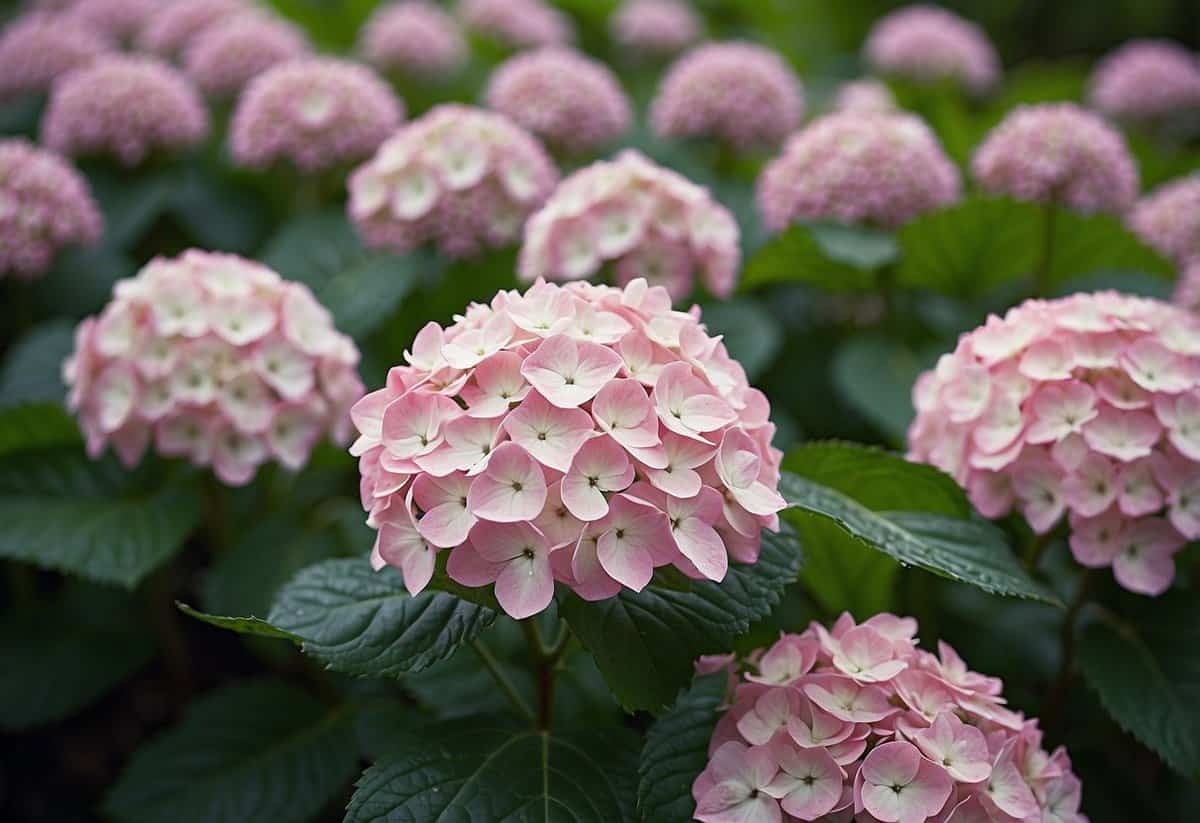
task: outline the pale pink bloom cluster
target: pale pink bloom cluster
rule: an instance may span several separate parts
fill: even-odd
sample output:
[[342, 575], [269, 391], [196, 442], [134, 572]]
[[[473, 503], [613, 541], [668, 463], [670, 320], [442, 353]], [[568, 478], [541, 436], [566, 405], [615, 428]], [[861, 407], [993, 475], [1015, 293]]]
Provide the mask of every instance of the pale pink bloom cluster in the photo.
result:
[[932, 464], [952, 475], [984, 517], [1000, 517], [1016, 507], [1037, 534], [1047, 534], [1067, 515], [1071, 530], [1070, 545], [1077, 561], [1090, 568], [1111, 566], [1120, 585], [1138, 593], [1160, 594], [1174, 577], [1173, 554], [1188, 540], [1200, 538], [1200, 317], [1156, 300], [1099, 291], [1050, 301], [1030, 300], [961, 337], [955, 350], [917, 380], [913, 393], [917, 416], [909, 431], [910, 458]]
[[111, 155], [128, 167], [139, 163], [152, 152], [179, 150], [203, 141], [209, 130], [208, 114], [196, 89], [180, 71], [156, 59], [113, 54], [100, 58], [88, 66], [64, 75], [54, 84], [41, 125], [42, 143], [59, 152], [71, 156], [98, 154]]
[[140, 49], [168, 59], [181, 55], [192, 41], [209, 26], [227, 17], [253, 9], [253, 5], [245, 0], [172, 0], [172, 2], [156, 4], [157, 8], [138, 34], [137, 44]]
[[22, 94], [47, 91], [59, 77], [73, 70], [87, 65], [112, 50], [111, 44], [103, 37], [67, 20], [63, 16], [43, 13], [32, 13], [16, 19], [0, 31], [0, 101]]
[[633, 119], [630, 104], [616, 76], [606, 65], [570, 49], [552, 47], [525, 52], [511, 57], [497, 68], [489, 79], [485, 95], [487, 105], [548, 142], [569, 152], [587, 152], [611, 143], [629, 128]]
[[1100, 211], [1122, 213], [1133, 203], [1138, 194], [1139, 178], [1136, 164], [1120, 133], [1097, 115], [1070, 102], [1017, 106], [987, 136], [972, 158], [972, 174], [985, 190], [1026, 201], [1055, 202], [1082, 212]]
[[362, 159], [376, 149], [403, 120], [403, 105], [385, 81], [367, 66], [339, 59], [312, 57], [279, 63], [251, 81], [240, 95], [230, 126], [230, 149], [236, 164], [257, 169], [285, 159], [307, 173]]
[[838, 91], [833, 104], [833, 110], [843, 112], [850, 111], [872, 113], [885, 113], [897, 111], [898, 106], [893, 94], [887, 86], [876, 80], [859, 80], [844, 84]]
[[1079, 809], [1082, 787], [1064, 747], [1045, 752], [1038, 721], [1006, 707], [1001, 680], [971, 671], [950, 645], [939, 641], [937, 655], [916, 647], [917, 621], [882, 612], [859, 624], [845, 612], [828, 631], [815, 622], [801, 634], [783, 634], [770, 648], [753, 653], [737, 678], [730, 707], [719, 720], [709, 746], [710, 762], [691, 787], [697, 806], [694, 819], [706, 823], [783, 823], [787, 821], [826, 821], [830, 823], [1087, 823]]
[[744, 42], [726, 42], [700, 45], [683, 55], [668, 69], [651, 104], [650, 123], [659, 138], [713, 137], [739, 148], [746, 148], [756, 144], [777, 145], [799, 124], [805, 106], [800, 80], [779, 55], [761, 46]]
[[102, 227], [102, 218], [82, 176], [59, 156], [36, 147], [24, 139], [0, 140], [0, 239], [0, 278], [9, 275], [23, 279], [32, 279], [44, 273], [60, 248], [73, 244], [90, 245], [99, 239]]
[[976, 24], [945, 9], [929, 5], [919, 4], [902, 8], [883, 17], [872, 29], [864, 47], [865, 60], [878, 72], [919, 82], [927, 82], [948, 78], [956, 80], [969, 91], [976, 94], [986, 92], [997, 83], [1000, 73], [999, 58], [984, 31]]
[[1094, 107], [1110, 116], [1134, 120], [1157, 119], [1200, 109], [1200, 58], [1177, 43], [1167, 40], [1135, 40], [1127, 43], [1103, 60], [1096, 69], [1090, 81], [1089, 100]]
[[893, 227], [909, 221], [920, 214], [951, 203], [960, 196], [960, 179], [957, 169], [944, 152], [936, 136], [917, 116], [908, 114], [849, 111], [824, 115], [790, 138], [781, 155], [764, 167], [757, 184], [757, 205], [767, 227], [774, 232], [781, 232], [794, 221], [833, 221]]
[[371, 16], [360, 33], [358, 50], [366, 60], [378, 68], [420, 78], [429, 78], [455, 72], [463, 67], [468, 58], [467, 44], [455, 20], [438, 6], [424, 0], [404, 0], [380, 6]]
[[259, 12], [246, 12], [223, 18], [207, 27], [190, 40], [183, 53], [183, 64], [186, 72], [206, 95], [216, 98], [229, 98], [237, 95], [247, 83], [270, 68], [280, 63], [307, 55], [310, 49], [307, 37], [300, 28], [283, 19]]
[[385, 387], [364, 397], [351, 411], [360, 436], [350, 451], [360, 457], [362, 501], [378, 534], [371, 563], [399, 566], [409, 592], [419, 593], [431, 579], [440, 550], [450, 549], [445, 568], [451, 579], [470, 587], [492, 585], [502, 609], [517, 620], [539, 613], [550, 604], [556, 580], [593, 602], [647, 586], [656, 567], [673, 565], [691, 577], [722, 581], [731, 559], [748, 564], [757, 560], [762, 528], [776, 529], [784, 500], [776, 491], [781, 453], [769, 444], [774, 431], [767, 397], [749, 386], [742, 368], [699, 321], [699, 310], [673, 312], [668, 292], [637, 279], [623, 289], [577, 281], [563, 286], [539, 281], [526, 292], [502, 291], [488, 304], [472, 304], [447, 330], [432, 322], [423, 328], [405, 357], [409, 364], [392, 368]]
[[429, 242], [436, 243], [442, 253], [453, 258], [473, 257], [487, 248], [508, 246], [518, 241], [525, 218], [544, 202], [558, 179], [557, 169], [536, 139], [502, 115], [462, 104], [443, 104], [404, 126], [382, 144], [372, 159], [355, 170], [349, 181], [349, 212], [368, 246], [406, 252]]
[[458, 13], [465, 26], [477, 33], [495, 40], [509, 47], [518, 49], [567, 45], [574, 40], [573, 28], [568, 18], [543, 0], [459, 0]]
[[585, 278], [610, 265], [615, 282], [621, 287], [638, 278], [666, 289], [674, 301], [691, 294], [696, 274], [712, 294], [726, 299], [732, 292], [740, 263], [739, 229], [733, 216], [704, 189], [673, 171], [657, 165], [635, 150], [625, 150], [613, 161], [599, 161], [572, 174], [561, 183], [543, 207], [526, 224], [519, 265], [520, 278], [529, 282], [541, 278], [563, 281]]
[[1191, 312], [1200, 313], [1200, 256], [1187, 264], [1180, 273], [1173, 299], [1175, 304]]
[[1164, 184], [1137, 202], [1128, 217], [1128, 224], [1145, 242], [1182, 267], [1194, 260], [1200, 261], [1200, 172]]
[[64, 365], [64, 377], [70, 388], [69, 405], [78, 415], [90, 455], [96, 457], [110, 444], [125, 464], [136, 465], [150, 442], [159, 455], [185, 458], [200, 466], [211, 465], [219, 480], [232, 486], [249, 483], [260, 465], [273, 459], [292, 471], [304, 466], [315, 443], [324, 433], [343, 443], [350, 433], [349, 409], [364, 391], [355, 368], [360, 355], [352, 340], [336, 331], [329, 313], [304, 285], [287, 281], [263, 265], [231, 255], [192, 251], [175, 258], [151, 260], [135, 277], [117, 282], [112, 300], [100, 315], [85, 319], [76, 330], [76, 349]]
[[160, 6], [161, 0], [75, 0], [66, 11], [64, 18], [97, 35], [118, 43], [127, 43], [132, 41]]
[[687, 3], [680, 0], [625, 0], [610, 20], [611, 35], [615, 41], [632, 52], [656, 55], [669, 55], [677, 53], [698, 39], [700, 35], [700, 21]]

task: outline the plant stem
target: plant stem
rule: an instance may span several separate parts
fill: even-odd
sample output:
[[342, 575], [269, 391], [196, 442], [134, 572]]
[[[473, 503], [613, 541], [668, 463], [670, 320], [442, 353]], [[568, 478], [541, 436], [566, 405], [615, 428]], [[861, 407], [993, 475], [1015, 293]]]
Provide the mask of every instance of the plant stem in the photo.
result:
[[1090, 569], [1085, 569], [1081, 575], [1076, 592], [1065, 613], [1060, 638], [1060, 663], [1057, 675], [1049, 690], [1042, 714], [1046, 729], [1055, 729], [1064, 720], [1061, 716], [1073, 674], [1076, 647], [1075, 624], [1080, 612], [1090, 596], [1094, 580], [1094, 576]]
[[1053, 197], [1045, 203], [1043, 207], [1042, 236], [1042, 245], [1040, 257], [1034, 273], [1034, 286], [1035, 296], [1043, 298], [1048, 297], [1050, 292], [1050, 277], [1053, 258], [1053, 249], [1056, 217], [1058, 209]]
[[507, 675], [501, 669], [499, 663], [483, 643], [476, 639], [471, 641], [471, 646], [518, 712], [532, 723], [536, 719], [533, 712]]
[[898, 304], [898, 297], [895, 284], [896, 269], [894, 264], [887, 264], [877, 270], [877, 284], [883, 300], [883, 327], [894, 337], [898, 339], [900, 318]]
[[561, 621], [559, 631], [552, 646], [548, 647], [544, 644], [540, 630], [535, 620], [531, 618], [520, 621], [535, 668], [535, 675], [538, 688], [538, 712], [535, 726], [541, 731], [548, 731], [551, 724], [553, 701], [554, 681], [558, 663], [569, 642], [570, 633], [567, 624]]
[[182, 630], [179, 613], [175, 605], [173, 567], [169, 565], [154, 573], [148, 580], [146, 586], [147, 603], [151, 622], [157, 634], [167, 672], [177, 689], [186, 697], [192, 690], [192, 674], [191, 659], [186, 638]]
[[1035, 534], [1026, 547], [1024, 558], [1024, 564], [1028, 572], [1033, 573], [1036, 569], [1042, 555], [1049, 544], [1050, 538], [1050, 532], [1043, 534]]

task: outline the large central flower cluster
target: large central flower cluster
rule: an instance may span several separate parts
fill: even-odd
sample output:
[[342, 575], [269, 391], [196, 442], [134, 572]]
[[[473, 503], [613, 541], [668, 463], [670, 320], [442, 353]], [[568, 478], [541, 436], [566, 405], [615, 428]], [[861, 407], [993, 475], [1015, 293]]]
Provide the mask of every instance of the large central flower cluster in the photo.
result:
[[349, 408], [364, 391], [355, 368], [359, 354], [352, 340], [334, 330], [331, 317], [304, 285], [286, 281], [263, 265], [231, 255], [190, 251], [177, 258], [152, 260], [136, 277], [117, 282], [112, 300], [99, 316], [86, 318], [76, 330], [76, 351], [64, 366], [71, 408], [77, 412], [90, 455], [97, 456], [110, 442], [125, 464], [135, 465], [152, 439], [157, 453], [211, 466], [222, 481], [234, 486], [248, 482], [262, 463], [274, 459], [291, 470], [302, 467], [316, 441], [327, 432], [340, 442], [349, 436]]
[[76, 170], [55, 154], [37, 148], [23, 138], [0, 141], [0, 239], [0, 277], [10, 274], [21, 279], [31, 279], [44, 273], [59, 248], [70, 244], [91, 244], [98, 240], [102, 229], [102, 219], [86, 183]]
[[1111, 116], [1136, 120], [1157, 119], [1200, 109], [1200, 58], [1178, 44], [1167, 40], [1135, 40], [1127, 43], [1100, 63], [1091, 78], [1089, 96], [1092, 106]]
[[776, 53], [755, 44], [743, 42], [702, 44], [680, 57], [668, 70], [651, 105], [650, 122], [657, 136], [664, 139], [706, 137], [715, 138], [742, 149], [758, 144], [777, 145], [797, 126], [803, 113], [804, 101], [801, 84], [794, 72]]
[[983, 30], [977, 25], [943, 8], [923, 4], [902, 8], [885, 16], [873, 27], [864, 47], [865, 58], [875, 70], [884, 74], [925, 82], [948, 78], [956, 80], [973, 93], [987, 92], [997, 81], [1001, 71], [998, 56]]
[[758, 180], [757, 201], [766, 226], [774, 232], [783, 231], [791, 222], [828, 220], [893, 227], [907, 222], [920, 214], [955, 201], [960, 196], [960, 176], [931, 130], [916, 116], [899, 113], [848, 111], [830, 114], [815, 121], [790, 139], [781, 155], [765, 166]]
[[1200, 261], [1200, 172], [1160, 186], [1138, 202], [1128, 215], [1128, 224], [1142, 239], [1162, 254], [1183, 267], [1194, 261]]
[[1173, 554], [1189, 539], [1200, 538], [1200, 317], [1158, 301], [1102, 292], [1048, 301], [1030, 300], [961, 338], [954, 353], [943, 356], [935, 369], [921, 376], [913, 389], [917, 416], [909, 431], [910, 457], [942, 468], [966, 488], [973, 503], [986, 517], [1000, 517], [1016, 505], [1035, 532], [1045, 535], [1068, 513], [1071, 529], [1070, 545], [1078, 562], [1091, 567], [1112, 566], [1118, 582], [1131, 591], [1155, 595], [1167, 589], [1174, 575]]
[[1133, 202], [1139, 187], [1137, 168], [1120, 133], [1098, 116], [1072, 103], [1045, 104], [1018, 106], [990, 133], [975, 153], [972, 163], [972, 173], [985, 190], [1027, 201], [1057, 202], [1083, 212], [1104, 211], [1122, 214]]
[[178, 150], [201, 141], [209, 131], [208, 114], [198, 93], [185, 76], [171, 66], [153, 59], [114, 55], [100, 58], [88, 66], [64, 75], [54, 85], [41, 125], [42, 143], [65, 155], [110, 154], [129, 167], [140, 163], [155, 151]]
[[400, 129], [380, 147], [374, 158], [356, 170], [349, 181], [349, 212], [369, 246], [406, 252], [427, 242], [436, 242], [443, 254], [456, 258], [474, 256], [485, 248], [507, 246], [517, 241], [526, 216], [543, 203], [557, 181], [558, 171], [537, 140], [502, 115], [459, 104], [444, 104]]
[[111, 44], [100, 35], [59, 16], [42, 13], [30, 13], [6, 25], [0, 35], [0, 102], [21, 94], [46, 91], [56, 79], [68, 72], [86, 65], [112, 50]]
[[752, 654], [735, 688], [732, 707], [720, 718], [709, 745], [710, 762], [691, 787], [697, 803], [695, 819], [707, 823], [776, 823], [783, 821], [858, 821], [862, 823], [918, 823], [948, 820], [981, 823], [1087, 823], [1079, 809], [1082, 787], [1064, 747], [1047, 754], [1038, 722], [1006, 707], [1000, 680], [971, 671], [950, 645], [939, 641], [937, 655], [916, 647], [917, 621], [883, 613], [858, 624], [846, 613], [828, 631], [815, 622], [801, 634], [784, 634], [770, 648]]
[[625, 588], [642, 591], [657, 567], [673, 565], [691, 576], [723, 580], [730, 558], [750, 563], [757, 559], [761, 528], [776, 528], [784, 501], [776, 491], [780, 453], [769, 445], [773, 432], [766, 395], [748, 386], [743, 369], [699, 322], [699, 311], [673, 312], [668, 293], [637, 279], [622, 290], [578, 281], [564, 287], [539, 281], [525, 293], [499, 292], [489, 305], [473, 304], [447, 330], [431, 322], [418, 335], [404, 365], [392, 369], [385, 387], [364, 397], [351, 411], [361, 435], [351, 450], [360, 457], [362, 499], [370, 524], [379, 530], [372, 563], [399, 566], [410, 593], [422, 591], [434, 574], [437, 551], [450, 549], [445, 572], [464, 586], [494, 585], [498, 604], [515, 619], [545, 610], [558, 580], [589, 601], [610, 598]]
[[632, 118], [630, 104], [616, 76], [607, 66], [578, 52], [562, 48], [547, 48], [516, 55], [500, 65], [489, 79], [485, 97], [488, 105], [553, 145], [574, 153], [590, 151], [609, 144], [629, 128]]
[[724, 298], [732, 292], [740, 260], [739, 231], [734, 217], [705, 190], [672, 171], [656, 165], [635, 150], [625, 150], [614, 161], [599, 161], [571, 175], [557, 188], [544, 207], [527, 222], [519, 267], [521, 279], [574, 280], [589, 277], [605, 264], [613, 263], [616, 282], [622, 286], [637, 278], [665, 287], [675, 301], [690, 295], [696, 271], [711, 294]]
[[259, 169], [281, 160], [289, 161], [302, 171], [311, 172], [359, 159], [373, 152], [403, 120], [403, 105], [384, 80], [364, 65], [336, 59], [312, 57], [282, 62], [252, 80], [240, 97], [230, 125], [230, 146], [234, 160], [240, 165]]

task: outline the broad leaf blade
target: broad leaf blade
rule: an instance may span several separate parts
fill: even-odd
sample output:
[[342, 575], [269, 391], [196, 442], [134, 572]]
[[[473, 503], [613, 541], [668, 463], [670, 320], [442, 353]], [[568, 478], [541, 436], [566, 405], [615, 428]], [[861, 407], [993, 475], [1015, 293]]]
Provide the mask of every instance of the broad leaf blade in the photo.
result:
[[877, 283], [876, 268], [893, 259], [896, 252], [894, 242], [889, 246], [890, 236], [864, 229], [843, 226], [815, 225], [794, 225], [765, 243], [746, 261], [741, 278], [741, 287], [746, 290], [771, 284], [788, 283], [807, 284], [825, 291], [842, 292], [846, 291], [861, 292], [874, 288]]
[[403, 741], [362, 775], [347, 811], [345, 823], [431, 823], [435, 821], [500, 821], [507, 823], [550, 823], [567, 819], [577, 823], [605, 823], [633, 820], [636, 785], [637, 739], [622, 729], [606, 729], [603, 734], [542, 732], [490, 725], [486, 719], [474, 718], [432, 726]]
[[55, 321], [35, 327], [13, 344], [6, 354], [0, 374], [0, 407], [28, 403], [63, 403], [67, 391], [62, 376], [62, 363], [74, 351], [74, 334], [72, 325], [63, 321]]
[[303, 651], [314, 656], [331, 669], [353, 675], [387, 677], [418, 671], [448, 657], [494, 621], [495, 612], [443, 592], [424, 592], [414, 597], [405, 590], [399, 571], [389, 566], [376, 573], [364, 557], [327, 560], [303, 570], [279, 592], [267, 622], [303, 640]]
[[60, 405], [43, 403], [28, 403], [0, 409], [0, 458], [16, 453], [74, 444], [81, 444], [81, 436], [77, 425], [66, 413]]
[[702, 654], [728, 651], [735, 636], [747, 630], [752, 622], [770, 613], [786, 584], [794, 580], [800, 561], [799, 543], [791, 529], [775, 534], [763, 531], [761, 555], [755, 565], [731, 564], [725, 579], [720, 584], [707, 581], [687, 581], [683, 589], [666, 585], [658, 578], [640, 593], [625, 591], [610, 599], [589, 603], [562, 587], [558, 594], [562, 614], [593, 657], [618, 702], [626, 709], [659, 711], [672, 704], [679, 690], [692, 678], [694, 660]]
[[156, 466], [129, 473], [110, 458], [93, 462], [73, 448], [51, 450], [22, 452], [0, 459], [0, 555], [102, 582], [132, 587], [181, 548], [184, 540], [200, 523], [201, 501], [185, 477], [166, 481]]
[[893, 443], [899, 445], [905, 442], [907, 430], [915, 415], [911, 397], [912, 387], [920, 373], [934, 364], [941, 349], [933, 352], [915, 352], [903, 344], [880, 337], [854, 336], [837, 348], [832, 364], [833, 383], [839, 395]]
[[1159, 754], [1171, 767], [1193, 781], [1200, 779], [1200, 645], [1200, 609], [1194, 595], [1178, 592], [1139, 606], [1132, 622], [1120, 622], [1111, 617], [1092, 621], [1083, 628], [1079, 642], [1079, 663], [1085, 678], [1099, 696], [1105, 708], [1121, 727]]
[[638, 807], [641, 820], [647, 823], [687, 823], [693, 819], [695, 804], [691, 792], [692, 784], [708, 763], [708, 747], [726, 691], [727, 677], [725, 671], [697, 678], [689, 690], [680, 696], [670, 711], [661, 716], [648, 731], [639, 764]]
[[231, 687], [208, 695], [193, 704], [181, 723], [139, 749], [104, 804], [109, 816], [120, 823], [209, 823], [213, 821], [271, 821], [275, 823], [299, 823], [313, 819], [353, 775], [357, 764], [357, 749], [349, 711], [344, 707], [329, 708], [297, 688], [278, 682], [259, 682]]
[[302, 643], [301, 638], [288, 632], [278, 629], [265, 620], [254, 616], [238, 617], [215, 615], [199, 611], [185, 603], [176, 601], [176, 606], [185, 614], [195, 619], [213, 626], [235, 632], [239, 634], [289, 640], [297, 644]]
[[155, 650], [151, 634], [143, 630], [141, 605], [120, 591], [76, 583], [61, 596], [31, 608], [12, 611], [0, 623], [0, 648], [4, 648], [5, 664], [0, 670], [0, 727], [13, 731], [57, 721], [89, 705], [148, 662]]

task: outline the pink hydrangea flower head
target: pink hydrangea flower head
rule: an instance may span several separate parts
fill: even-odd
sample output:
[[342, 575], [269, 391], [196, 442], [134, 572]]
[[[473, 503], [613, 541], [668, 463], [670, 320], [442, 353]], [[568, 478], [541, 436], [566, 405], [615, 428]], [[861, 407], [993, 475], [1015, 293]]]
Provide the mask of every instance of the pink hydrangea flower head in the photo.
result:
[[157, 0], [75, 0], [66, 11], [65, 18], [93, 33], [118, 43], [130, 43], [160, 6]]
[[139, 49], [168, 59], [181, 55], [192, 41], [209, 26], [221, 19], [253, 9], [245, 0], [174, 0], [168, 3], [158, 5], [138, 34], [137, 43]]
[[85, 181], [74, 168], [54, 153], [40, 149], [23, 139], [0, 140], [0, 234], [5, 240], [0, 246], [0, 277], [9, 276], [25, 279], [36, 278], [45, 272], [58, 249], [71, 244], [92, 244], [98, 240], [102, 229], [102, 219]]
[[197, 91], [181, 72], [155, 59], [112, 54], [99, 59], [86, 67], [63, 76], [54, 85], [41, 125], [42, 143], [65, 155], [108, 154], [128, 166], [140, 163], [152, 152], [179, 150], [198, 143], [206, 137], [209, 127], [207, 112]]
[[952, 78], [972, 93], [978, 94], [990, 90], [999, 79], [1000, 67], [998, 56], [983, 30], [976, 24], [945, 9], [929, 5], [917, 4], [894, 11], [878, 21], [868, 36], [864, 49], [865, 58], [874, 70], [883, 74], [923, 82]]
[[700, 35], [700, 22], [694, 11], [683, 0], [625, 0], [612, 16], [610, 22], [611, 35], [622, 47], [636, 53], [648, 53], [654, 55], [671, 55], [677, 53], [696, 41]]
[[1114, 117], [1131, 120], [1153, 120], [1200, 109], [1200, 58], [1177, 43], [1167, 40], [1134, 40], [1125, 44], [1099, 63], [1090, 81], [1089, 101], [1097, 110]]
[[468, 59], [467, 44], [455, 20], [438, 6], [424, 0], [405, 0], [380, 6], [371, 16], [360, 33], [358, 48], [364, 59], [382, 71], [395, 71], [408, 77], [427, 78], [453, 73], [461, 69]]
[[458, 13], [464, 25], [473, 32], [497, 41], [510, 48], [519, 49], [569, 45], [574, 39], [573, 28], [568, 18], [543, 0], [459, 0]]
[[501, 607], [519, 619], [544, 610], [557, 581], [590, 601], [612, 597], [625, 588], [641, 591], [658, 567], [673, 565], [691, 577], [723, 580], [731, 561], [755, 562], [762, 528], [776, 529], [784, 501], [776, 491], [781, 453], [769, 445], [774, 430], [765, 396], [748, 386], [743, 370], [700, 322], [700, 311], [673, 312], [667, 291], [637, 278], [621, 289], [577, 281], [562, 286], [540, 280], [524, 292], [502, 291], [488, 304], [472, 304], [448, 329], [431, 322], [420, 331], [401, 365], [390, 370], [386, 385], [360, 399], [351, 412], [360, 435], [350, 451], [360, 459], [362, 503], [378, 533], [372, 563], [399, 567], [411, 593], [427, 586], [440, 551], [449, 551], [445, 567], [451, 578], [466, 586], [493, 586]]
[[76, 350], [63, 366], [70, 408], [77, 414], [90, 456], [96, 457], [110, 444], [125, 465], [136, 465], [149, 445], [161, 456], [184, 458], [199, 466], [210, 466], [223, 483], [239, 486], [250, 481], [261, 464], [274, 461], [293, 471], [303, 467], [315, 443], [325, 434], [342, 443], [350, 433], [349, 410], [364, 390], [355, 369], [360, 355], [352, 340], [336, 331], [330, 315], [304, 285], [287, 281], [260, 264], [231, 255], [191, 250], [173, 259], [155, 258], [134, 277], [116, 283], [112, 300], [98, 316], [86, 318], [76, 330]]
[[1055, 201], [1082, 212], [1104, 211], [1121, 214], [1132, 204], [1138, 193], [1139, 179], [1136, 165], [1120, 133], [1098, 116], [1070, 102], [1019, 106], [991, 131], [976, 151], [972, 161], [972, 174], [986, 191], [1028, 201]]
[[755, 651], [743, 661], [721, 659], [732, 679], [728, 703], [709, 743], [709, 763], [692, 784], [696, 820], [705, 823], [782, 823], [786, 821], [858, 821], [876, 823], [923, 823], [927, 821], [1043, 821], [1087, 823], [1080, 811], [1081, 788], [1065, 748], [1046, 753], [1037, 721], [1006, 708], [1000, 681], [970, 671], [950, 646], [940, 642], [937, 655], [916, 647], [916, 621], [882, 613], [858, 624], [846, 613], [828, 630], [815, 622], [800, 634], [783, 634], [771, 647]]
[[845, 112], [850, 111], [868, 113], [888, 113], [897, 111], [898, 107], [895, 98], [887, 86], [877, 80], [859, 80], [844, 84], [838, 91], [833, 104], [834, 111]]
[[446, 255], [458, 258], [475, 256], [486, 248], [508, 246], [518, 241], [525, 218], [543, 203], [558, 180], [557, 169], [536, 138], [500, 114], [460, 104], [444, 104], [406, 125], [385, 141], [372, 159], [357, 169], [350, 178], [349, 212], [368, 246], [405, 252], [431, 241]]
[[1162, 185], [1138, 201], [1128, 216], [1129, 225], [1143, 240], [1162, 254], [1182, 266], [1192, 259], [1200, 259], [1200, 174], [1193, 174]]
[[18, 18], [6, 26], [0, 34], [0, 101], [22, 94], [47, 91], [58, 78], [75, 69], [88, 65], [112, 50], [112, 46], [104, 37], [77, 24], [63, 16], [43, 13], [31, 13]]
[[725, 42], [700, 45], [684, 54], [668, 69], [652, 102], [649, 117], [653, 130], [661, 138], [713, 137], [742, 149], [757, 144], [778, 145], [800, 122], [804, 106], [802, 87], [796, 75], [780, 56], [766, 48], [746, 42]]
[[781, 155], [764, 167], [757, 184], [757, 205], [767, 227], [777, 233], [795, 221], [831, 220], [848, 223], [866, 223], [889, 227], [900, 225], [919, 215], [957, 200], [960, 194], [960, 179], [956, 168], [946, 155], [933, 132], [916, 115], [846, 111], [819, 118], [789, 139]]
[[191, 39], [182, 54], [185, 71], [203, 93], [214, 98], [229, 98], [237, 95], [247, 83], [274, 65], [307, 55], [310, 49], [307, 38], [300, 28], [282, 19], [257, 12], [246, 12], [228, 16], [216, 21]]
[[724, 299], [733, 291], [740, 260], [739, 231], [734, 217], [703, 188], [632, 150], [625, 150], [613, 161], [599, 161], [572, 174], [560, 184], [546, 204], [527, 221], [518, 269], [522, 279], [531, 282], [539, 278], [562, 281], [586, 278], [610, 264], [619, 286], [641, 277], [652, 285], [662, 285], [675, 301], [690, 295], [696, 273], [710, 292]]
[[374, 151], [403, 120], [403, 104], [376, 72], [363, 65], [338, 59], [311, 57], [279, 63], [251, 81], [241, 93], [230, 124], [230, 149], [237, 165], [259, 169], [279, 161], [289, 161], [303, 171], [312, 172], [360, 159]]
[[1138, 593], [1157, 595], [1169, 587], [1175, 570], [1170, 557], [1185, 543], [1200, 536], [1200, 317], [1156, 300], [1099, 291], [1050, 301], [1030, 300], [961, 337], [955, 350], [917, 380], [913, 394], [917, 415], [909, 431], [909, 458], [942, 468], [964, 487], [976, 508], [987, 517], [1001, 517], [1015, 507], [1038, 534], [1048, 533], [1062, 519], [1069, 519], [1071, 550], [1082, 565], [1112, 567], [1119, 584]]
[[1200, 314], [1200, 257], [1186, 264], [1180, 273], [1173, 299], [1174, 304], [1192, 312]]
[[556, 47], [521, 53], [510, 58], [498, 67], [489, 79], [485, 95], [487, 105], [548, 142], [569, 152], [588, 152], [609, 144], [628, 129], [633, 119], [630, 104], [616, 76], [608, 67], [578, 52]]

